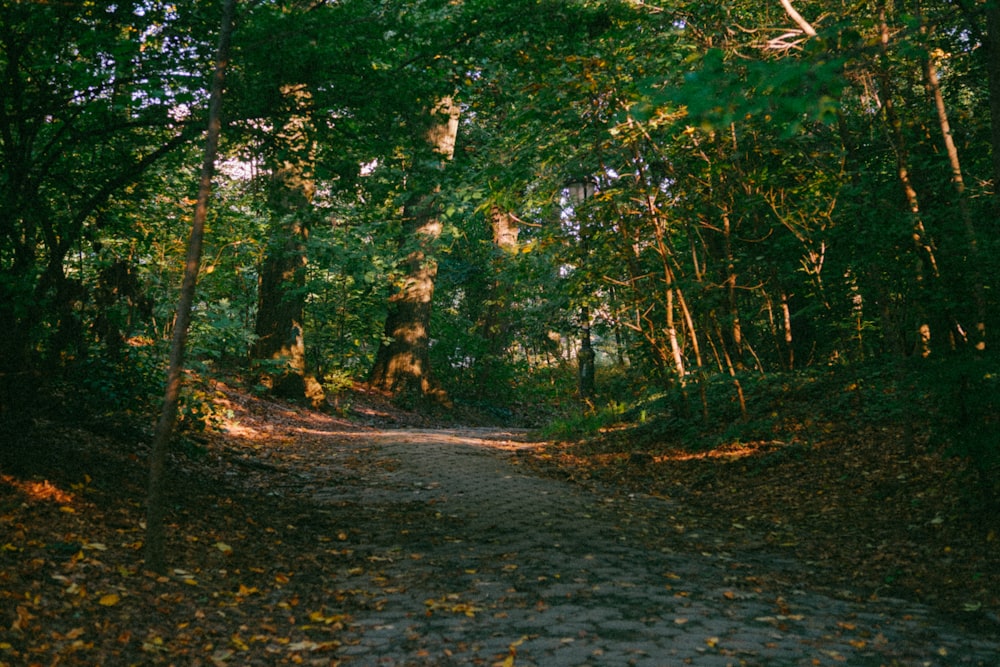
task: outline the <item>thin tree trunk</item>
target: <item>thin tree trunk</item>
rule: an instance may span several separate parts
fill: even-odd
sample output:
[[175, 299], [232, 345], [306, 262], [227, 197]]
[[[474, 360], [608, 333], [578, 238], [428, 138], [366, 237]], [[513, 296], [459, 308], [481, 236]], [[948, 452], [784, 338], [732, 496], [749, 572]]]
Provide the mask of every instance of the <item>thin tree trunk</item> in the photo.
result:
[[[742, 419], [745, 422], [748, 418], [748, 414], [745, 396], [741, 383], [737, 374], [737, 370], [723, 342], [721, 348], [727, 371], [731, 377], [736, 391]], [[714, 311], [711, 314], [716, 329], [717, 335], [722, 343], [723, 332]]]
[[735, 260], [732, 247], [732, 226], [731, 217], [728, 209], [724, 209], [722, 213], [724, 257], [726, 274], [724, 283], [726, 288], [726, 296], [734, 361], [737, 368], [742, 370], [744, 366], [743, 356], [745, 352], [742, 326], [737, 295], [738, 280]]
[[986, 348], [986, 299], [984, 293], [985, 289], [980, 270], [980, 262], [978, 237], [965, 194], [965, 185], [959, 155], [951, 130], [946, 106], [939, 82], [933, 56], [928, 56], [925, 65], [925, 72], [929, 89], [934, 100], [942, 136], [952, 173], [952, 180], [958, 198], [959, 212], [963, 222], [969, 261], [976, 320], [973, 327], [974, 331], [972, 343], [975, 349], [981, 351]]
[[[930, 239], [923, 222], [918, 196], [909, 175], [909, 155], [906, 141], [902, 131], [902, 123], [896, 112], [894, 100], [894, 93], [891, 76], [886, 65], [879, 74], [883, 97], [883, 105], [892, 145], [897, 159], [897, 175], [907, 203], [912, 220], [911, 234], [915, 249], [921, 264], [916, 276], [917, 285], [922, 291], [926, 291], [928, 281], [936, 279], [939, 275], [938, 264], [934, 244]], [[925, 313], [916, 327], [918, 354], [925, 357], [931, 354], [931, 329]], [[880, 33], [880, 48], [887, 59], [890, 35], [885, 6], [883, 2], [879, 7]], [[923, 304], [919, 304], [919, 309], [923, 313]]]
[[229, 54], [236, 0], [224, 0], [215, 69], [211, 84], [208, 128], [197, 197], [172, 342], [167, 379], [161, 414], [156, 428], [150, 456], [144, 559], [147, 569], [160, 573], [166, 570], [165, 497], [165, 473], [167, 448], [175, 426], [185, 353], [186, 341], [200, 262], [210, 194], [217, 152], [222, 129], [221, 108], [226, 69], [229, 63]]
[[674, 276], [671, 266], [671, 253], [665, 241], [665, 232], [663, 228], [663, 221], [651, 196], [647, 195], [646, 204], [650, 216], [653, 222], [657, 251], [662, 265], [664, 285], [665, 311], [665, 326], [671, 352], [671, 356], [680, 386], [684, 387], [686, 383], [686, 372], [682, 348], [677, 331], [675, 307], [675, 283]]
[[790, 298], [787, 290], [782, 290], [781, 295], [781, 307], [783, 327], [783, 337], [785, 349], [787, 369], [790, 371], [795, 369], [795, 360], [790, 302]]
[[800, 28], [805, 34], [811, 37], [817, 36], [817, 32], [809, 22], [804, 19], [798, 11], [794, 9], [790, 0], [780, 0], [781, 4], [789, 16]]

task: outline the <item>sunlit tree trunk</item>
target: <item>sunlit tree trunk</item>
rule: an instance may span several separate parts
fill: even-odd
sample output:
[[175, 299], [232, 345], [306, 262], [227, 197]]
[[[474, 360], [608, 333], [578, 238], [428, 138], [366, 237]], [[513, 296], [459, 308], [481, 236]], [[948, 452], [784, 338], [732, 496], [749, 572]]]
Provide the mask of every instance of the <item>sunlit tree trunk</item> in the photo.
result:
[[[419, 199], [404, 208], [404, 232], [412, 248], [405, 261], [406, 274], [397, 292], [390, 297], [385, 329], [385, 342], [379, 347], [369, 381], [372, 386], [396, 394], [411, 394], [443, 401], [448, 400], [432, 381], [429, 355], [431, 310], [437, 273], [437, 263], [434, 256], [442, 229], [433, 194]], [[450, 97], [444, 97], [430, 112], [434, 118], [426, 137], [428, 144], [444, 162], [452, 158], [458, 129], [459, 107]]]
[[627, 280], [621, 284], [629, 295], [628, 306], [623, 306], [623, 314], [617, 318], [620, 326], [628, 330], [638, 333], [645, 342], [647, 348], [653, 355], [653, 362], [657, 369], [667, 369], [669, 356], [661, 343], [657, 325], [649, 316], [654, 306], [648, 305], [648, 282], [653, 276], [644, 275], [639, 264], [639, 233], [630, 227], [628, 212], [619, 210], [616, 216], [618, 222], [615, 227], [621, 235], [628, 271]]
[[723, 330], [714, 311], [708, 313], [716, 330], [716, 334], [720, 342], [721, 361], [724, 362], [725, 369], [732, 379], [736, 392], [742, 419], [746, 420], [748, 416], [746, 401], [745, 396], [741, 382], [737, 374], [737, 370], [730, 356], [724, 343]]
[[314, 161], [311, 128], [309, 91], [303, 85], [286, 85], [281, 88], [282, 99], [288, 108], [283, 110], [287, 115], [281, 127], [276, 131], [273, 161], [270, 177], [268, 201], [274, 217], [272, 239], [261, 267], [259, 283], [259, 302], [255, 330], [257, 337], [252, 353], [254, 359], [276, 361], [280, 367], [264, 375], [274, 394], [289, 398], [307, 398], [317, 408], [325, 399], [322, 387], [306, 368], [304, 333], [305, 286], [310, 209], [315, 187], [312, 165]]
[[930, 54], [925, 63], [925, 73], [928, 87], [935, 104], [942, 138], [952, 173], [952, 181], [956, 191], [959, 209], [966, 237], [966, 248], [969, 260], [968, 270], [970, 275], [975, 306], [975, 320], [971, 337], [971, 344], [978, 350], [984, 350], [986, 346], [986, 301], [983, 281], [980, 270], [979, 244], [976, 229], [969, 208], [958, 150], [954, 140], [943, 95], [940, 86], [933, 54]]
[[[480, 329], [488, 344], [489, 354], [495, 359], [503, 355], [508, 343], [509, 319], [506, 315], [507, 307], [503, 286], [497, 279], [489, 287], [489, 291], [481, 318]], [[489, 213], [494, 246], [500, 251], [494, 263], [496, 276], [502, 269], [500, 264], [506, 262], [510, 254], [517, 252], [519, 233], [519, 226], [515, 216], [498, 205], [494, 205]]]
[[516, 218], [510, 213], [502, 209], [498, 206], [493, 206], [490, 217], [494, 243], [499, 248], [505, 251], [511, 251], [516, 250], [518, 242], [520, 229]]
[[658, 254], [662, 265], [664, 285], [665, 311], [665, 320], [664, 324], [671, 352], [671, 356], [678, 381], [682, 387], [686, 384], [686, 372], [683, 352], [676, 320], [676, 306], [675, 302], [676, 288], [674, 277], [674, 272], [671, 266], [672, 257], [668, 246], [665, 241], [665, 232], [662, 218], [655, 209], [655, 205], [647, 195], [647, 202], [653, 222]]
[[744, 349], [743, 329], [741, 319], [737, 292], [738, 280], [732, 242], [733, 235], [731, 214], [727, 207], [722, 210], [722, 225], [725, 271], [724, 283], [726, 292], [726, 300], [729, 318], [729, 330], [733, 359], [737, 369], [742, 369], [744, 365], [743, 357]]

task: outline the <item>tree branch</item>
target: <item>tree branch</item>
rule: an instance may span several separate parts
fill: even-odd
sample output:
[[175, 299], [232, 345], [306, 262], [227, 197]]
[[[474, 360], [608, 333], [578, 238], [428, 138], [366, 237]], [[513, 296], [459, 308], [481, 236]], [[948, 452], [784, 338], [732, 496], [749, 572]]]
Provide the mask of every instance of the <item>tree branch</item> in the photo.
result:
[[780, 0], [781, 4], [789, 16], [800, 28], [805, 34], [811, 37], [817, 36], [817, 33], [810, 23], [803, 18], [794, 8], [791, 3], [791, 0]]

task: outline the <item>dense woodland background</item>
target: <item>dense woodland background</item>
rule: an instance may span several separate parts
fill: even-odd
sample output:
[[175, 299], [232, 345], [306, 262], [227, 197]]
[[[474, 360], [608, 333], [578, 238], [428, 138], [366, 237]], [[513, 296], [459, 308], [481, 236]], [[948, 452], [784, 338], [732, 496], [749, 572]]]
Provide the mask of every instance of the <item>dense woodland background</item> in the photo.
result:
[[[737, 439], [770, 438], [783, 423], [782, 396], [854, 418], [905, 425], [906, 437], [969, 461], [974, 506], [990, 512], [998, 498], [998, 367], [996, 359], [1000, 136], [1000, 5], [993, 0], [889, 2], [732, 2], [549, 0], [246, 0], [238, 2], [223, 106], [224, 128], [188, 342], [188, 367], [199, 376], [241, 375], [260, 390], [347, 410], [351, 386], [362, 380], [413, 408], [471, 410], [502, 422], [595, 429], [619, 421], [710, 425]], [[214, 2], [2, 0], [0, 16], [0, 416], [5, 448], [27, 440], [40, 414], [90, 420], [127, 413], [152, 420], [158, 409], [197, 189], [221, 8]], [[180, 420], [188, 430], [212, 425], [212, 398], [192, 384], [182, 395]]]

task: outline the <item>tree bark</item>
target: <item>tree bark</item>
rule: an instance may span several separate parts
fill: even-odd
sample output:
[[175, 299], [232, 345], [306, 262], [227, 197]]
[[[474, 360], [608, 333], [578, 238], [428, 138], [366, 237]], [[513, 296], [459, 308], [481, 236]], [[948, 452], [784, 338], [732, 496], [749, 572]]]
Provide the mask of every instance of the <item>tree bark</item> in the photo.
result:
[[[482, 335], [488, 343], [488, 352], [494, 360], [502, 356], [509, 343], [510, 318], [506, 315], [508, 308], [504, 287], [499, 279], [494, 279], [490, 287], [479, 326]], [[494, 205], [489, 213], [494, 245], [500, 250], [494, 262], [494, 276], [499, 275], [502, 270], [502, 263], [506, 263], [510, 254], [517, 251], [519, 232], [519, 226], [516, 217], [498, 205]]]
[[208, 129], [197, 197], [172, 342], [166, 386], [161, 413], [156, 429], [150, 457], [144, 558], [146, 567], [161, 574], [166, 569], [165, 498], [165, 473], [167, 448], [175, 425], [184, 361], [186, 342], [201, 256], [205, 226], [218, 146], [222, 131], [221, 108], [226, 69], [229, 63], [229, 54], [236, 0], [225, 0], [217, 50], [215, 72], [211, 83]]
[[790, 0], [780, 0], [781, 4], [790, 18], [794, 21], [805, 34], [811, 37], [817, 36], [817, 32], [809, 22], [805, 20], [802, 16], [792, 5]]
[[[406, 275], [400, 288], [390, 299], [385, 328], [385, 342], [379, 348], [369, 379], [370, 386], [395, 394], [410, 394], [447, 403], [447, 396], [433, 383], [429, 357], [431, 312], [438, 264], [434, 256], [442, 228], [432, 194], [404, 207], [404, 231], [414, 246], [405, 261]], [[429, 146], [445, 162], [453, 156], [458, 127], [459, 109], [451, 97], [443, 97], [430, 112], [434, 118], [425, 138]]]
[[278, 361], [283, 367], [268, 375], [266, 381], [275, 395], [293, 399], [307, 398], [316, 408], [326, 400], [322, 387], [306, 368], [304, 333], [305, 288], [307, 260], [308, 220], [315, 187], [312, 165], [314, 158], [310, 124], [310, 93], [303, 85], [288, 85], [281, 88], [282, 98], [289, 106], [287, 119], [276, 137], [269, 195], [270, 207], [274, 216], [274, 237], [261, 267], [258, 310], [255, 331], [257, 337], [252, 354], [254, 359]]

